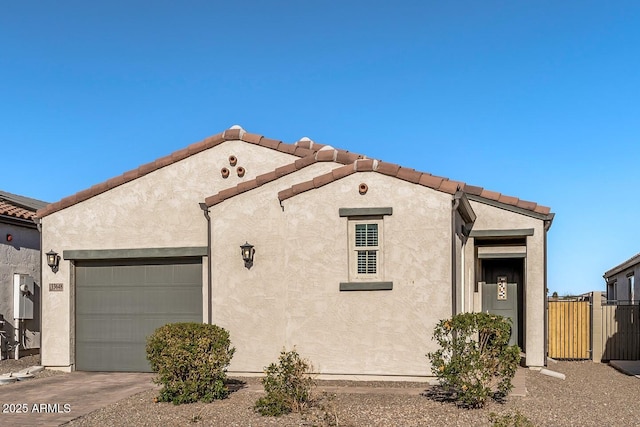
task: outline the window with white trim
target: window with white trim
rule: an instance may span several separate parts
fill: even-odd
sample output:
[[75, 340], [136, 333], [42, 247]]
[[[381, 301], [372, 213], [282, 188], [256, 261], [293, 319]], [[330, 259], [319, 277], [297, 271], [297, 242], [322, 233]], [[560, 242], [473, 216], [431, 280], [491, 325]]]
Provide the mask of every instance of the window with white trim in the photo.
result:
[[382, 249], [383, 235], [383, 219], [364, 219], [362, 220], [349, 220], [349, 242], [350, 252], [349, 256], [350, 272], [350, 280], [355, 281], [363, 281], [378, 280], [382, 279], [383, 253]]
[[383, 235], [384, 225], [384, 217], [392, 215], [393, 211], [392, 207], [371, 207], [367, 208], [339, 208], [339, 216], [347, 219], [348, 259], [348, 268], [345, 272], [348, 276], [348, 280], [340, 283], [340, 291], [389, 291], [393, 289], [393, 282], [386, 278], [383, 270], [384, 262], [383, 256], [384, 250], [384, 239]]

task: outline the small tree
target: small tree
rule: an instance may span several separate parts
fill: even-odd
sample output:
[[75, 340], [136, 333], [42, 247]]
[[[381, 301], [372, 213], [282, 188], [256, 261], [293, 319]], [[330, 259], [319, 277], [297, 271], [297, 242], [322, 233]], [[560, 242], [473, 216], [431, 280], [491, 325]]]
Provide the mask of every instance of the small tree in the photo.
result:
[[463, 313], [454, 316], [450, 319], [442, 320], [438, 323], [434, 331], [433, 338], [440, 345], [440, 349], [427, 355], [431, 362], [431, 370], [440, 380], [442, 386], [452, 391], [458, 404], [469, 407], [482, 407], [489, 396], [497, 398], [506, 396], [513, 387], [512, 383], [520, 358], [520, 350], [518, 346], [508, 346], [511, 330], [511, 320], [502, 316], [485, 313]]
[[258, 400], [255, 405], [255, 409], [262, 415], [277, 416], [292, 412], [300, 412], [307, 406], [311, 399], [311, 391], [315, 383], [310, 374], [312, 367], [309, 361], [300, 357], [296, 350], [287, 351], [283, 349], [280, 354], [278, 363], [273, 363], [265, 368], [265, 377], [261, 379], [266, 395]]
[[162, 386], [158, 400], [178, 404], [195, 402], [199, 400], [210, 402], [215, 399], [220, 399], [228, 396], [228, 390], [225, 384], [227, 368], [235, 351], [231, 345], [228, 331], [215, 325], [194, 323], [176, 323], [166, 325], [159, 328], [148, 338], [146, 347], [147, 358], [150, 362], [153, 372], [157, 373], [157, 377], [154, 381]]

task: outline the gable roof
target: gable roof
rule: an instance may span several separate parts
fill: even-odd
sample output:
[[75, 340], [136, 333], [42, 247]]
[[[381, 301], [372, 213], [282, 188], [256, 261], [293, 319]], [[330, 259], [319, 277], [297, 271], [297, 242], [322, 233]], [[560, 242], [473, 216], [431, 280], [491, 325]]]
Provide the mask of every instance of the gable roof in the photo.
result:
[[30, 222], [34, 219], [36, 211], [41, 208], [45, 207], [47, 203], [42, 201], [18, 195], [0, 190], [0, 216], [7, 218], [19, 220], [26, 220]]
[[398, 165], [352, 154], [348, 156], [341, 156], [341, 150], [336, 150], [329, 146], [323, 146], [316, 153], [279, 168], [274, 171], [257, 177], [221, 191], [215, 195], [206, 198], [205, 203], [209, 207], [242, 193], [267, 183], [319, 161], [334, 161], [345, 165], [305, 182], [298, 183], [278, 193], [278, 199], [282, 201], [301, 193], [323, 186], [357, 172], [376, 172], [453, 195], [460, 191], [466, 193], [470, 199], [503, 207], [545, 219], [552, 220], [554, 215], [550, 212], [550, 208], [536, 203], [505, 195], [479, 187], [452, 180]]
[[237, 195], [294, 172], [317, 162], [328, 161], [339, 163], [344, 165], [306, 182], [300, 183], [279, 192], [278, 197], [281, 201], [300, 193], [328, 184], [356, 172], [376, 172], [451, 194], [462, 191], [469, 195], [470, 199], [496, 204], [503, 207], [512, 208], [551, 220], [553, 216], [549, 208], [538, 204], [456, 181], [407, 168], [394, 164], [367, 158], [366, 156], [316, 143], [305, 137], [292, 144], [246, 132], [239, 125], [233, 127], [169, 155], [96, 185], [38, 210], [37, 217], [43, 217], [83, 201], [133, 180], [227, 141], [238, 140], [254, 144], [299, 157], [293, 162], [224, 190], [205, 199], [206, 206], [212, 206]]
[[81, 202], [119, 186], [194, 155], [228, 141], [238, 140], [268, 148], [302, 158], [309, 156], [319, 150], [324, 145], [315, 143], [307, 138], [303, 138], [298, 143], [289, 144], [259, 135], [246, 132], [238, 126], [234, 126], [225, 131], [207, 138], [178, 151], [129, 171], [70, 196], [64, 198], [57, 202], [49, 204], [45, 208], [38, 210], [36, 216], [41, 218]]
[[627, 269], [636, 265], [640, 263], [640, 252], [629, 259], [605, 272], [603, 276], [606, 279], [608, 279]]

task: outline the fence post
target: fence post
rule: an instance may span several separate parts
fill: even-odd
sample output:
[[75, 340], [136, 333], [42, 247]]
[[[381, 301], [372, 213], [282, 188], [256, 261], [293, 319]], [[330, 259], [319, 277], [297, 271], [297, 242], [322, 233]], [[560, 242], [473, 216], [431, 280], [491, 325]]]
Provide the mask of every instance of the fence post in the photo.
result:
[[604, 351], [603, 346], [602, 316], [601, 291], [594, 291], [592, 294], [591, 314], [592, 326], [592, 335], [591, 339], [592, 355], [592, 361], [596, 363], [600, 363]]

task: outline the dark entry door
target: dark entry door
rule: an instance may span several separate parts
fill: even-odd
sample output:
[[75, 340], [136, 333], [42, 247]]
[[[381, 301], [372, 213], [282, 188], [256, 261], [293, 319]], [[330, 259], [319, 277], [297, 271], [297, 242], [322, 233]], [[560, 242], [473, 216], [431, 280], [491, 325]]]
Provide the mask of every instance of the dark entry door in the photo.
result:
[[482, 293], [482, 307], [483, 311], [503, 316], [511, 319], [512, 323], [512, 332], [509, 345], [519, 345], [522, 350], [523, 346], [522, 334], [523, 330], [522, 313], [522, 283], [523, 259], [493, 259], [491, 260], [483, 260], [482, 264], [483, 268], [483, 275], [484, 283]]

